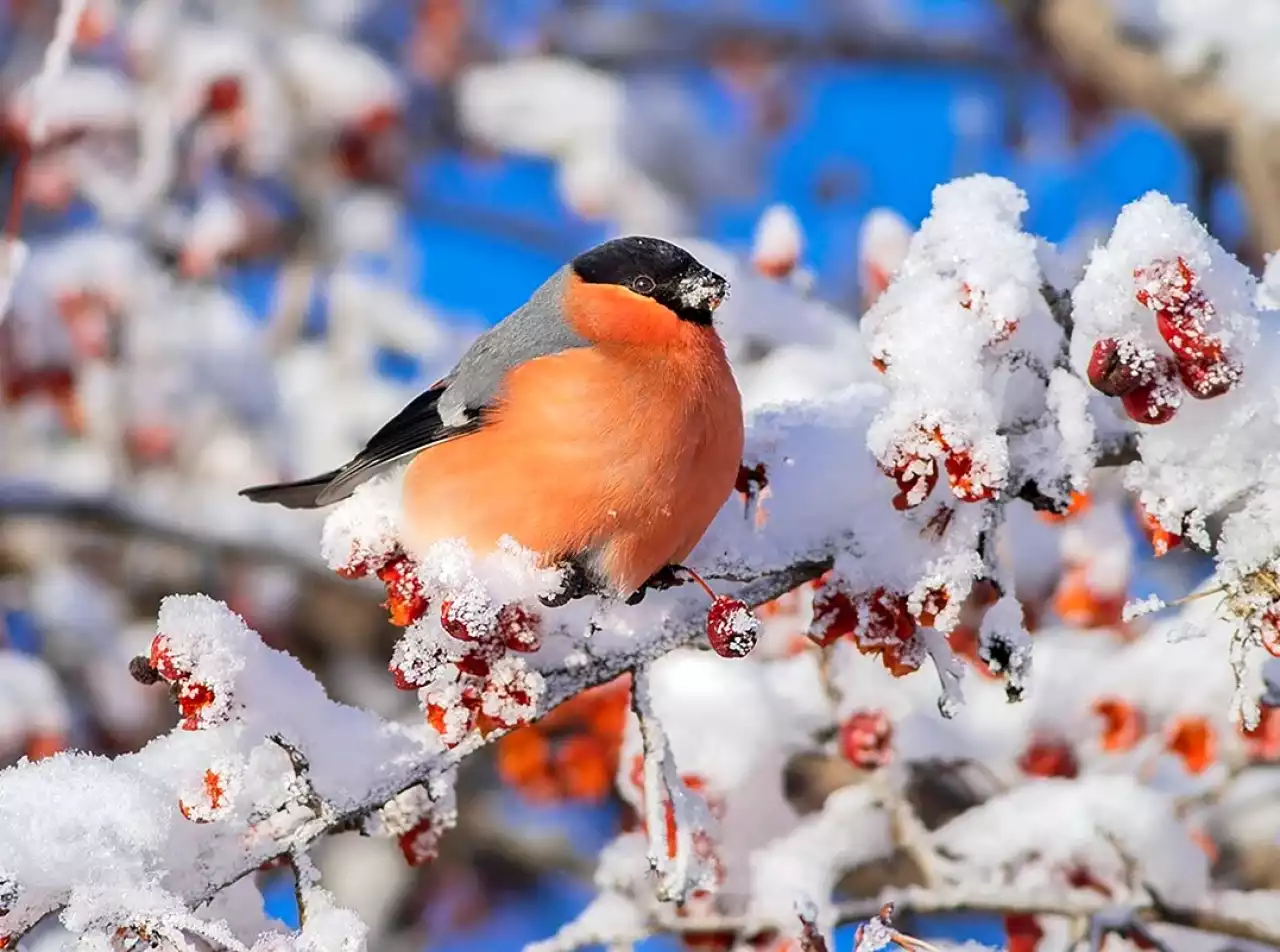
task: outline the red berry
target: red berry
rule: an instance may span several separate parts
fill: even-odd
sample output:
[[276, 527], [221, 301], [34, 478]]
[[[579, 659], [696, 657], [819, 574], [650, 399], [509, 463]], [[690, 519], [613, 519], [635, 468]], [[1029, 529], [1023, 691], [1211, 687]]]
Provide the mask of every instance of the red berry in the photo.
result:
[[979, 502], [991, 499], [995, 493], [995, 487], [984, 481], [984, 473], [980, 467], [975, 467], [971, 453], [966, 450], [957, 450], [948, 454], [945, 464], [950, 487], [954, 495], [963, 502]]
[[398, 837], [398, 844], [408, 866], [417, 867], [431, 861], [437, 856], [440, 833], [433, 825], [430, 818], [423, 818], [409, 830]]
[[1198, 399], [1210, 399], [1221, 395], [1232, 389], [1240, 378], [1241, 370], [1239, 365], [1224, 358], [1213, 360], [1179, 361], [1178, 368], [1180, 378], [1184, 386], [1191, 395]]
[[514, 603], [503, 606], [497, 617], [497, 631], [501, 641], [509, 650], [520, 652], [536, 652], [541, 644], [541, 619], [539, 615]]
[[156, 671], [165, 681], [174, 682], [186, 677], [188, 673], [177, 666], [171, 656], [170, 645], [168, 636], [163, 634], [157, 634], [152, 642], [149, 655], [150, 667]]
[[922, 626], [931, 627], [936, 623], [937, 616], [946, 609], [950, 601], [950, 595], [945, 587], [936, 587], [928, 591], [922, 600], [917, 620]]
[[938, 480], [938, 468], [933, 458], [910, 457], [903, 468], [893, 474], [899, 490], [892, 502], [895, 509], [905, 511], [923, 503], [931, 493]]
[[1181, 389], [1174, 381], [1177, 371], [1173, 361], [1165, 359], [1160, 362], [1157, 372], [1151, 379], [1122, 397], [1123, 406], [1130, 418], [1136, 422], [1152, 425], [1162, 424], [1172, 420], [1181, 404]]
[[709, 643], [718, 655], [727, 658], [741, 658], [748, 654], [755, 645], [758, 638], [759, 623], [745, 603], [739, 599], [723, 595], [715, 598], [707, 615], [706, 630]]
[[852, 633], [858, 625], [858, 609], [855, 602], [836, 586], [828, 582], [823, 584], [813, 597], [813, 617], [808, 634], [813, 641], [824, 647]]
[[1140, 283], [1135, 295], [1140, 304], [1152, 310], [1167, 310], [1180, 309], [1186, 304], [1198, 279], [1194, 272], [1181, 256], [1173, 260], [1156, 260], [1146, 267], [1135, 268], [1134, 278]]
[[1274, 657], [1280, 657], [1280, 608], [1274, 605], [1263, 613], [1260, 627], [1262, 644], [1268, 653]]
[[467, 641], [476, 641], [464, 620], [457, 617], [454, 610], [454, 603], [450, 600], [446, 600], [441, 603], [440, 610], [440, 624], [447, 633], [458, 640]]
[[1211, 311], [1202, 317], [1182, 312], [1162, 311], [1157, 312], [1156, 318], [1157, 328], [1172, 352], [1181, 361], [1216, 361], [1222, 357], [1223, 349], [1221, 342], [1205, 330], [1202, 320], [1211, 315]]
[[887, 716], [881, 711], [859, 711], [850, 716], [841, 726], [839, 736], [840, 751], [847, 761], [862, 769], [873, 769], [887, 765], [891, 759], [892, 725]]
[[188, 682], [183, 684], [177, 695], [177, 701], [180, 713], [183, 719], [181, 725], [184, 730], [194, 731], [200, 728], [202, 712], [215, 701], [215, 692], [208, 686], [198, 682]]
[[920, 668], [927, 654], [920, 641], [913, 637], [896, 644], [885, 645], [880, 653], [881, 664], [895, 677], [899, 678], [913, 673]]
[[242, 90], [240, 80], [235, 77], [224, 76], [213, 81], [206, 87], [205, 100], [205, 107], [208, 113], [216, 115], [226, 114], [238, 108], [242, 101]]
[[1070, 746], [1060, 741], [1039, 740], [1032, 743], [1021, 756], [1018, 761], [1019, 768], [1029, 776], [1074, 778], [1078, 775], [1079, 767], [1075, 753]]
[[1087, 371], [1088, 379], [1093, 387], [1107, 396], [1121, 396], [1133, 390], [1150, 378], [1155, 368], [1155, 353], [1127, 338], [1102, 338], [1094, 344]]
[[1008, 952], [1036, 952], [1044, 934], [1035, 915], [1027, 913], [1005, 914], [1004, 922], [1007, 939], [1007, 946]]
[[865, 634], [870, 646], [891, 644], [895, 641], [906, 641], [916, 632], [916, 622], [908, 610], [906, 597], [881, 587], [876, 589], [868, 596], [864, 596], [867, 610], [867, 619], [865, 632], [859, 631], [858, 634]]
[[410, 676], [399, 667], [398, 668], [393, 660], [389, 665], [388, 669], [392, 676], [396, 688], [403, 691], [408, 691], [417, 690], [421, 685], [411, 680]]
[[377, 577], [383, 582], [387, 596], [384, 606], [389, 610], [391, 623], [399, 627], [408, 627], [421, 618], [429, 606], [411, 561], [407, 556], [399, 555], [377, 570]]

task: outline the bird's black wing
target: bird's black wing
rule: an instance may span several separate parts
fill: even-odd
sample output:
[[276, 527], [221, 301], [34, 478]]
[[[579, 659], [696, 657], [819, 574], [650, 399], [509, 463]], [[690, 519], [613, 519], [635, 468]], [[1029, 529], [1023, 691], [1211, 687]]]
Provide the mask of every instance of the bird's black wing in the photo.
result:
[[447, 378], [418, 396], [373, 435], [362, 450], [349, 462], [336, 470], [301, 481], [253, 487], [241, 490], [240, 494], [255, 502], [274, 503], [293, 509], [320, 508], [346, 498], [362, 483], [390, 464], [430, 446], [474, 432], [483, 425], [482, 410], [466, 408], [459, 419], [446, 423], [439, 413], [438, 403], [447, 386]]

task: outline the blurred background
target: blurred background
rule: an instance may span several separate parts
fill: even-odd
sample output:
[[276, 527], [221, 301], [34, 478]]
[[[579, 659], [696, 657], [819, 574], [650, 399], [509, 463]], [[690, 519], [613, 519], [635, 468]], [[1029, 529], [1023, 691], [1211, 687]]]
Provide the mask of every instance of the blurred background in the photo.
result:
[[[330, 468], [573, 254], [619, 232], [694, 237], [771, 285], [769, 333], [730, 339], [741, 373], [784, 346], [791, 308], [809, 308], [850, 329], [893, 268], [938, 183], [980, 171], [1011, 178], [1029, 194], [1026, 228], [1083, 256], [1123, 205], [1153, 188], [1189, 205], [1224, 244], [1261, 273], [1267, 251], [1279, 245], [1270, 139], [1243, 153], [1241, 117], [1274, 113], [1280, 20], [1247, 2], [1214, 20], [1202, 5], [1124, 0], [302, 0], [86, 0], [71, 33], [71, 63], [34, 84], [60, 12], [56, 0], [0, 0], [0, 169], [6, 231], [31, 245], [0, 328], [0, 764], [72, 747], [109, 753], [136, 749], [175, 720], [164, 692], [132, 682], [127, 660], [148, 646], [160, 596], [199, 590], [228, 601], [273, 645], [299, 655], [337, 697], [395, 717], [417, 712], [384, 672], [394, 638], [375, 590], [331, 576], [317, 559], [318, 519], [238, 501], [241, 486]], [[588, 901], [593, 854], [626, 820], [611, 791], [626, 692], [616, 685], [470, 763], [462, 779], [463, 818], [435, 865], [413, 870], [388, 843], [342, 835], [319, 856], [329, 885], [373, 926], [372, 949], [512, 949], [550, 934]], [[1152, 564], [1145, 544], [1131, 584], [1142, 591], [1186, 592], [1204, 567], [1184, 552]], [[747, 402], [807, 395], [863, 376], [864, 369], [772, 376]], [[1001, 931], [983, 922], [918, 923], [917, 934], [1002, 942]], [[269, 914], [293, 921], [291, 886], [263, 874]]]

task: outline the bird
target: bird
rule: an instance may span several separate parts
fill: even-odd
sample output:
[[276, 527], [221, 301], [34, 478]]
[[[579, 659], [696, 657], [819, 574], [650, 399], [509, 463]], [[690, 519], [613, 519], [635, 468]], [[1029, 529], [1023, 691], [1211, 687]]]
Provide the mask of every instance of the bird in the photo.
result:
[[406, 405], [344, 466], [302, 481], [246, 488], [239, 495], [300, 510], [338, 503], [371, 477], [407, 460], [402, 492], [404, 542], [414, 552], [446, 539], [461, 539], [477, 554], [494, 551], [507, 535], [548, 565], [566, 569], [560, 595], [542, 598], [549, 606], [597, 592], [638, 602], [647, 590], [680, 584], [680, 569], [734, 489], [744, 448], [742, 399], [713, 316], [729, 292], [729, 283], [675, 243], [635, 234], [604, 242], [574, 257], [537, 288], [529, 300], [475, 340], [450, 373]]

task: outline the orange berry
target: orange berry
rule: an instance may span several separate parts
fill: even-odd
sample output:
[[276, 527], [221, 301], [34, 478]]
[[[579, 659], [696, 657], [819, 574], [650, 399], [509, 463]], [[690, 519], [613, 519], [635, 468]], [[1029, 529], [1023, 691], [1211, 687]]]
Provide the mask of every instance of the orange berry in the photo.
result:
[[1103, 750], [1114, 753], [1124, 752], [1133, 748], [1145, 733], [1145, 721], [1142, 712], [1126, 701], [1116, 698], [1104, 698], [1094, 702], [1093, 712], [1104, 720], [1102, 743]]

